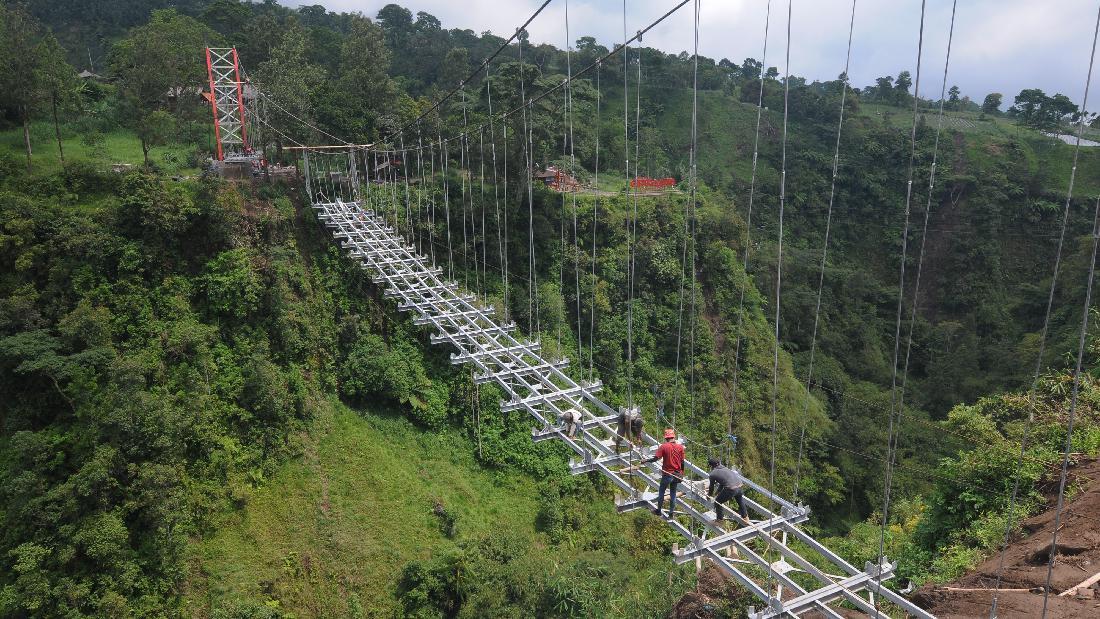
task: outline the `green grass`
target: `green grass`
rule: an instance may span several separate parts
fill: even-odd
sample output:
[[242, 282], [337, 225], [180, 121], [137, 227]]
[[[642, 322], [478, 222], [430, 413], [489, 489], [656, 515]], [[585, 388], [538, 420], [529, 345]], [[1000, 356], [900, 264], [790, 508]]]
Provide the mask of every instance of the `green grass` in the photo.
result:
[[[140, 142], [133, 132], [120, 128], [103, 134], [103, 142], [95, 147], [87, 146], [82, 139], [83, 135], [72, 128], [62, 127], [62, 143], [67, 163], [84, 162], [99, 167], [106, 168], [119, 162], [139, 166], [144, 163]], [[31, 124], [32, 165], [36, 171], [53, 171], [61, 168], [53, 125], [47, 122], [35, 122]], [[174, 142], [161, 146], [150, 148], [150, 161], [168, 174], [193, 175], [200, 171], [196, 168], [187, 164], [195, 145], [184, 142]], [[12, 154], [23, 161], [25, 157], [23, 132], [21, 126], [0, 132], [0, 153]]]
[[[1016, 135], [1018, 127], [1012, 120], [1004, 117], [985, 116], [984, 120], [978, 112], [944, 110], [944, 130], [954, 130], [969, 134], [982, 134], [1002, 136]], [[873, 118], [887, 118], [892, 126], [907, 129], [911, 127], [913, 115], [911, 106], [902, 107], [878, 103], [861, 102], [858, 115]], [[930, 127], [936, 127], [938, 108], [920, 110]], [[1032, 130], [1020, 129], [1024, 131]]]
[[451, 433], [431, 434], [420, 431], [403, 418], [356, 412], [334, 402], [316, 423], [314, 440], [307, 440], [305, 455], [285, 465], [275, 476], [249, 497], [247, 507], [231, 514], [216, 525], [217, 533], [194, 544], [191, 557], [193, 589], [189, 603], [199, 617], [207, 610], [238, 598], [269, 599], [274, 593], [284, 607], [308, 615], [342, 616], [352, 595], [371, 600], [371, 613], [381, 616], [393, 614], [394, 597], [382, 592], [392, 590], [405, 563], [454, 544], [441, 530], [439, 518], [432, 511], [436, 500], [457, 517], [458, 537], [476, 537], [497, 528], [534, 533], [537, 491], [534, 482], [524, 477], [494, 473], [477, 467], [465, 440]]
[[[1046, 164], [1043, 177], [1043, 186], [1055, 193], [1065, 193], [1072, 167], [1073, 146], [1018, 125], [1013, 119], [1000, 116], [980, 119], [980, 113], [947, 111], [944, 118], [944, 129], [947, 136], [957, 131], [965, 137], [967, 152], [973, 167], [994, 163], [1004, 152], [1003, 144], [1010, 140], [1020, 142], [1034, 173], [1041, 158]], [[705, 127], [700, 134], [700, 171], [704, 178], [717, 179], [718, 187], [732, 179], [745, 186], [752, 177], [752, 151], [756, 122], [756, 105], [741, 103], [725, 93], [705, 93], [699, 99], [700, 117], [705, 119]], [[664, 108], [669, 111], [658, 118], [658, 125], [663, 135], [682, 141], [674, 149], [687, 150], [686, 140], [690, 132], [690, 115], [673, 111], [690, 108], [689, 93], [672, 93]], [[769, 152], [774, 159], [775, 137], [782, 123], [781, 110], [769, 110], [764, 113], [760, 148], [762, 157], [757, 173], [758, 186], [771, 186], [778, 182], [778, 173], [768, 162]], [[1095, 195], [1100, 192], [1100, 147], [1086, 147], [1081, 149], [1074, 195]], [[913, 109], [861, 101], [857, 117], [883, 122], [907, 134], [912, 125]], [[815, 133], [796, 123], [791, 126], [794, 136], [808, 140], [816, 140]], [[830, 151], [832, 145], [813, 141], [800, 143], [801, 148], [811, 147], [821, 152]], [[921, 110], [929, 127], [934, 129], [937, 121], [937, 111]], [[1098, 132], [1092, 138], [1100, 140], [1100, 130], [1088, 130]]]
[[[676, 567], [666, 555], [672, 538], [658, 520], [640, 512], [630, 516], [616, 514], [609, 493], [583, 506], [581, 520], [557, 545], [535, 528], [540, 484], [524, 474], [484, 469], [475, 462], [473, 441], [453, 430], [427, 433], [397, 415], [354, 411], [334, 400], [324, 405], [304, 443], [303, 455], [291, 461], [245, 499], [246, 505], [215, 522], [211, 536], [193, 540], [188, 552], [189, 580], [184, 609], [193, 617], [210, 617], [217, 611], [240, 603], [269, 605], [294, 617], [343, 617], [355, 614], [360, 606], [367, 617], [401, 616], [402, 608], [394, 593], [406, 563], [427, 558], [501, 531], [521, 540], [528, 551], [523, 560], [529, 573], [552, 575], [590, 551], [599, 551], [624, 568], [630, 583], [615, 614], [620, 616], [663, 615], [678, 593], [694, 584], [691, 567]], [[437, 502], [457, 518], [457, 534], [449, 539], [432, 509]], [[655, 582], [663, 592], [657, 605], [651, 602]]]
[[[601, 170], [599, 174], [599, 182], [596, 189], [603, 191], [622, 192], [627, 185], [627, 180], [621, 171], [607, 170]], [[601, 167], [608, 164], [601, 162]]]
[[[699, 132], [699, 169], [701, 178], [712, 179], [719, 188], [733, 181], [747, 186], [752, 176], [752, 158], [756, 132], [757, 109], [755, 104], [744, 103], [727, 94], [716, 92], [703, 92], [699, 98], [699, 118], [703, 119]], [[690, 110], [691, 100], [690, 91], [670, 93], [664, 112], [657, 120], [659, 131], [670, 140], [673, 151], [686, 153], [690, 147], [691, 125], [690, 113], [681, 113], [682, 110]], [[760, 182], [777, 181], [778, 177], [765, 161], [765, 154], [775, 150], [775, 143], [767, 137], [782, 121], [781, 111], [767, 110], [762, 117], [761, 164], [757, 171]]]
[[[1037, 173], [1040, 160], [1046, 165], [1042, 175], [1044, 188], [1057, 195], [1066, 191], [1073, 166], [1073, 146], [1044, 135], [1033, 129], [1019, 126], [1014, 120], [1001, 116], [978, 120], [979, 114], [971, 112], [945, 112], [944, 127], [947, 133], [957, 131], [963, 134], [966, 140], [967, 157], [974, 172], [993, 169], [1006, 152], [1005, 143], [1016, 140], [1021, 146], [1030, 172]], [[1094, 196], [1100, 193], [1100, 147], [1083, 147], [1080, 152], [1074, 191], [1075, 196]], [[886, 121], [896, 128], [907, 130], [911, 127], [913, 115], [911, 109], [873, 103], [861, 103], [859, 116]], [[934, 128], [937, 121], [937, 111], [924, 111], [929, 128]], [[1087, 131], [1085, 137], [1098, 138]]]

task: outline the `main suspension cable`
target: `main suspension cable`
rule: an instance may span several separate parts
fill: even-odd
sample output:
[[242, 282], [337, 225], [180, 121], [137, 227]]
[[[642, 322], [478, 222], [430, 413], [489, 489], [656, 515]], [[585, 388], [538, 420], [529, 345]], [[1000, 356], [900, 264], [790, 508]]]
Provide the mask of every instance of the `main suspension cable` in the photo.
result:
[[353, 143], [336, 136], [318, 127], [314, 124], [302, 118], [290, 111], [273, 99], [265, 91], [260, 88], [258, 83], [252, 82], [255, 90], [265, 102], [272, 105], [297, 122], [325, 136], [334, 140], [343, 145], [350, 145]]
[[[1077, 408], [1083, 359], [1086, 342], [1098, 245], [1100, 241], [1100, 199], [1098, 196], [1094, 213], [1092, 251], [1081, 323], [1071, 399], [1066, 431], [1065, 445], [1060, 472], [1058, 497], [1048, 561], [1044, 591], [1042, 617], [1046, 618], [1054, 564], [1057, 553], [1057, 540], [1065, 498], [1065, 488], [1067, 480], [1069, 459], [1073, 442], [1073, 431]], [[1087, 114], [1087, 101], [1100, 26], [1100, 9], [1098, 12], [1090, 56], [1089, 69], [1081, 112], [1081, 125]], [[1081, 126], [1079, 126], [1077, 141], [1078, 149], [1081, 141]], [[1075, 152], [1073, 173], [1076, 169], [1077, 151]], [[1071, 191], [1075, 174], [1071, 173], [1070, 187]]]
[[[695, 256], [693, 219], [696, 196], [696, 180], [695, 176], [696, 164], [698, 97], [698, 48], [699, 4], [696, 0], [693, 20], [694, 28], [693, 77], [691, 127], [690, 132], [689, 165], [690, 200], [684, 204], [684, 238], [681, 259], [677, 321], [677, 341], [674, 365], [673, 398], [671, 410], [671, 425], [675, 430], [678, 409], [680, 386], [682, 338], [685, 282], [687, 278], [689, 246], [691, 251], [692, 313], [694, 315], [695, 285], [695, 273], [694, 262]], [[694, 347], [692, 346], [691, 357], [691, 397], [694, 398]], [[694, 330], [692, 329], [692, 344], [694, 343]]]
[[901, 326], [904, 301], [904, 293], [912, 194], [917, 145], [916, 138], [918, 122], [919, 88], [923, 53], [923, 42], [926, 0], [922, 0], [919, 30], [917, 63], [914, 92], [913, 117], [911, 133], [907, 188], [905, 203], [897, 307], [896, 311], [895, 342], [892, 367], [891, 406], [888, 425], [887, 446], [887, 459], [884, 475], [884, 491], [883, 508], [878, 553], [878, 564], [882, 562], [885, 550], [885, 534], [888, 521], [891, 489], [891, 480], [896, 443], [895, 438], [895, 419], [897, 415], [898, 395], [898, 387], [897, 380], [901, 338]]
[[[693, 0], [682, 0], [666, 12], [639, 31], [633, 36], [625, 39], [624, 43], [620, 44], [579, 71], [575, 71], [570, 80], [564, 80], [557, 83], [513, 108], [498, 115], [498, 118], [502, 120], [522, 111], [584, 76], [596, 68], [599, 64], [623, 52], [631, 42], [640, 41], [645, 34], [662, 23]], [[457, 139], [458, 135], [449, 137], [447, 141]]]
[[727, 426], [727, 435], [733, 435], [734, 415], [737, 409], [742, 336], [744, 329], [744, 303], [747, 289], [750, 282], [748, 274], [751, 250], [752, 226], [752, 216], [756, 190], [756, 182], [758, 169], [760, 137], [762, 120], [765, 70], [767, 55], [771, 0], [768, 0], [766, 7], [763, 48], [758, 84], [759, 88], [749, 196], [746, 218], [746, 236], [743, 263], [743, 282], [739, 293], [738, 314], [734, 351], [734, 361], [731, 392], [732, 393]]
[[935, 186], [938, 156], [944, 122], [944, 113], [947, 91], [946, 87], [950, 64], [956, 13], [957, 0], [953, 0], [941, 90], [938, 114], [938, 120], [929, 175], [928, 193], [921, 235], [921, 242], [918, 254], [918, 261], [911, 306], [901, 386], [898, 394], [897, 417], [899, 422], [896, 434], [893, 456], [896, 460], [897, 446], [902, 430], [900, 422], [904, 414], [905, 397], [913, 342], [913, 336], [919, 303], [919, 295], [922, 278], [924, 257]]
[[1073, 445], [1073, 432], [1077, 409], [1084, 352], [1088, 336], [1088, 329], [1097, 254], [1100, 243], [1100, 196], [1096, 202], [1092, 232], [1093, 242], [1080, 329], [1071, 397], [1066, 430], [1065, 446], [1063, 452], [1060, 472], [1057, 503], [1049, 552], [1045, 584], [1043, 588], [1043, 604], [1042, 617], [1046, 618], [1054, 565], [1058, 551], [1057, 543], [1065, 497], [1069, 460]]
[[[578, 234], [577, 201], [577, 192], [580, 186], [570, 186], [572, 202], [573, 246], [576, 315], [577, 327], [576, 333], [577, 355], [578, 363], [582, 362], [581, 334], [582, 326], [582, 319], [580, 285], [580, 255]], [[567, 95], [569, 138], [569, 152], [571, 165], [570, 176], [575, 180], [577, 176], [577, 170], [575, 150], [573, 116], [573, 88], [571, 84], [566, 88]], [[572, 75], [572, 65], [571, 61], [572, 49], [569, 22], [569, 1], [565, 0], [565, 26], [566, 38], [567, 82], [571, 83]], [[570, 183], [579, 182], [571, 179]]]
[[454, 88], [447, 93], [426, 110], [388, 135], [383, 139], [388, 139], [407, 130], [409, 127], [425, 118], [453, 96], [484, 70], [488, 73], [488, 66], [494, 59], [511, 45], [518, 37], [548, 5], [553, 0], [545, 0], [524, 23], [514, 30], [514, 34], [507, 39], [491, 54], [487, 57], [464, 79]]
[[776, 472], [776, 435], [779, 377], [780, 323], [784, 221], [784, 213], [786, 201], [787, 155], [789, 104], [791, 30], [792, 14], [792, 1], [788, 0], [788, 9], [784, 93], [784, 108], [781, 144], [781, 167], [779, 195], [778, 229], [775, 302], [773, 373], [771, 407], [771, 432], [770, 449], [771, 453], [769, 471], [770, 487], [774, 492]]
[[814, 318], [806, 379], [807, 394], [801, 422], [793, 494], [793, 499], [796, 503], [799, 496], [801, 467], [806, 429], [805, 421], [808, 416], [811, 393], [817, 338], [819, 326], [824, 283], [836, 190], [836, 185], [839, 167], [839, 156], [845, 116], [848, 87], [848, 83], [857, 0], [852, 0], [845, 66], [840, 80], [841, 90], [829, 195], [815, 307]]
[[303, 144], [271, 125], [264, 118], [256, 117], [253, 119], [267, 126], [273, 132], [292, 144], [297, 147], [302, 148], [307, 148]]
[[495, 224], [497, 235], [498, 252], [503, 289], [503, 316], [506, 323], [508, 321], [509, 311], [509, 303], [508, 290], [509, 280], [506, 267], [507, 259], [502, 233], [502, 223], [500, 210], [498, 168], [497, 158], [495, 124], [493, 120], [493, 114], [491, 90], [491, 83], [488, 66], [486, 66], [486, 90], [488, 105], [491, 153], [492, 159], [494, 207], [495, 217]]
[[[633, 394], [634, 370], [633, 347], [633, 332], [635, 275], [638, 209], [638, 190], [640, 147], [640, 97], [642, 74], [642, 49], [639, 45], [637, 61], [638, 66], [636, 87], [635, 124], [634, 181], [632, 214], [630, 224], [628, 262], [628, 292], [627, 315], [627, 372], [628, 406], [633, 407], [634, 403]], [[627, 68], [624, 62], [624, 75]]]
[[593, 202], [592, 231], [591, 286], [589, 328], [589, 381], [594, 379], [594, 336], [596, 320], [596, 299], [598, 288], [598, 281], [596, 275], [597, 253], [597, 238], [598, 216], [600, 198], [599, 175], [601, 116], [602, 95], [601, 90], [601, 79], [602, 67], [598, 67], [596, 74], [596, 117], [594, 178], [595, 196]]
[[[1055, 259], [1045, 316], [1040, 338], [1038, 354], [1028, 397], [1029, 403], [1029, 413], [1025, 423], [1019, 456], [1016, 467], [1010, 505], [1010, 515], [1016, 513], [1023, 466], [1035, 414], [1035, 395], [1043, 365], [1043, 361], [1064, 244], [1068, 223], [1071, 203], [1073, 195], [1086, 115], [1082, 114], [1078, 122], [1074, 151], [1066, 198], [1064, 205], [1061, 229]], [[1005, 526], [990, 615], [990, 619], [995, 619], [1007, 550], [1013, 525], [1011, 516]], [[1086, 111], [1097, 42], [1097, 34], [1100, 30], [1100, 6], [1098, 6], [1097, 16], [1081, 110]]]

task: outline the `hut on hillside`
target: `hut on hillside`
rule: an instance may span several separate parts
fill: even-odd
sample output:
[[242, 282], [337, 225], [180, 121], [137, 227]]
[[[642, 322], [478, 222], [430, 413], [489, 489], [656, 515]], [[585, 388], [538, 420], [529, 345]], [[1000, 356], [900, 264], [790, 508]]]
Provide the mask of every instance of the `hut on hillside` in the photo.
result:
[[534, 171], [534, 179], [541, 181], [548, 187], [559, 192], [572, 192], [579, 191], [581, 187], [580, 183], [575, 177], [553, 165], [547, 165], [544, 169]]

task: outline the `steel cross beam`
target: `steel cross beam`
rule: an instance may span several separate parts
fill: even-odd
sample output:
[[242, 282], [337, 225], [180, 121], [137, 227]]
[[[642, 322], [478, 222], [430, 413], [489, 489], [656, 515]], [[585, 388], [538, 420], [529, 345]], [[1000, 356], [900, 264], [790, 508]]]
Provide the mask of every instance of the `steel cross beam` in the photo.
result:
[[[419, 311], [425, 308], [429, 304], [417, 302], [417, 297], [430, 296], [446, 293], [455, 292], [459, 289], [457, 282], [446, 282], [437, 286], [425, 286], [419, 290], [405, 290], [398, 287], [387, 288], [383, 294], [388, 298], [412, 298], [399, 305], [399, 310], [404, 311], [409, 311], [414, 310]], [[371, 268], [364, 265], [366, 269]]]
[[[539, 442], [553, 438], [557, 438], [565, 430], [564, 426], [555, 426], [551, 427], [545, 427], [541, 430], [532, 428], [532, 438], [533, 442]], [[578, 423], [578, 429], [590, 430], [600, 428], [602, 424], [607, 424], [615, 421], [616, 416], [608, 416], [590, 419]]]
[[[414, 324], [420, 326], [430, 324], [434, 324], [438, 322], [466, 318], [488, 319], [493, 313], [491, 308], [483, 308], [475, 307], [474, 309], [466, 310], [455, 310], [436, 315], [426, 315], [414, 318]], [[499, 332], [499, 327], [496, 328]]]
[[[631, 468], [629, 474], [610, 467], [645, 455], [658, 441], [645, 433], [639, 446], [619, 454], [613, 445], [616, 432], [612, 425], [618, 412], [595, 395], [598, 386], [576, 381], [564, 372], [567, 360], [548, 361], [539, 356], [539, 344], [522, 341], [513, 335], [514, 325], [494, 323], [488, 309], [478, 306], [474, 296], [460, 292], [456, 283], [443, 281], [441, 271], [420, 255], [375, 214], [361, 209], [357, 203], [336, 201], [312, 204], [319, 218], [346, 247], [354, 247], [350, 255], [375, 275], [374, 280], [387, 286], [385, 297], [400, 300], [400, 309], [415, 312], [414, 323], [435, 326], [432, 343], [449, 343], [459, 351], [451, 355], [452, 363], [472, 363], [475, 367], [475, 383], [496, 382], [508, 397], [501, 410], [526, 410], [543, 430], [532, 430], [535, 439], [559, 438], [583, 460], [572, 463], [574, 472], [599, 472], [632, 498], [616, 503], [620, 511], [654, 506], [660, 476], [654, 467]], [[666, 522], [690, 543], [675, 559], [679, 563], [698, 557], [707, 557], [768, 605], [758, 617], [797, 616], [810, 611], [833, 617], [840, 617], [828, 604], [841, 598], [870, 614], [875, 606], [857, 593], [871, 590], [921, 619], [932, 616], [880, 583], [893, 575], [894, 564], [868, 565], [861, 571], [827, 549], [796, 525], [808, 519], [808, 508], [795, 505], [747, 478], [746, 486], [780, 507], [778, 514], [748, 496], [746, 502], [751, 511], [760, 517], [757, 523], [731, 532], [715, 520], [713, 499], [688, 483], [682, 484], [682, 515], [695, 523], [690, 527], [675, 518]], [[790, 535], [848, 575], [843, 577], [830, 577], [786, 543]], [[573, 437], [554, 423], [566, 410], [581, 410], [582, 418]], [[813, 577], [821, 584], [809, 590], [786, 575], [796, 568]], [[776, 548], [782, 558], [771, 563], [749, 544], [762, 544], [765, 549]], [[688, 473], [704, 479], [707, 472], [687, 460], [684, 467]], [[735, 547], [745, 559], [731, 559], [719, 553], [724, 548]], [[744, 562], [769, 575], [765, 580], [741, 569]]]
[[461, 337], [491, 336], [498, 334], [505, 334], [512, 333], [516, 328], [515, 323], [507, 323], [499, 325], [495, 325], [481, 329], [460, 326], [455, 328], [459, 333], [444, 332], [437, 334], [431, 334], [430, 339], [432, 344], [446, 343], [456, 338]]
[[502, 412], [508, 412], [516, 410], [529, 408], [548, 403], [557, 400], [564, 399], [570, 396], [585, 395], [597, 391], [601, 388], [601, 384], [598, 380], [588, 384], [583, 384], [578, 386], [566, 388], [542, 394], [531, 396], [522, 400], [515, 400], [504, 403], [500, 407]]
[[466, 363], [472, 361], [483, 360], [493, 358], [497, 356], [510, 356], [524, 354], [536, 356], [540, 348], [540, 344], [533, 342], [521, 342], [511, 346], [485, 350], [474, 352], [465, 352], [458, 355], [451, 354], [451, 360], [452, 364]]
[[708, 540], [703, 540], [675, 554], [675, 562], [680, 564], [705, 554], [710, 550], [723, 548], [736, 541], [745, 541], [761, 533], [770, 533], [774, 531], [782, 530], [784, 523], [798, 524], [809, 519], [808, 511], [804, 510], [798, 513], [782, 516], [776, 519], [763, 520]]
[[[578, 474], [601, 471], [605, 467], [610, 465], [630, 463], [634, 454], [630, 451], [597, 457], [587, 461], [578, 462], [574, 461], [570, 461], [570, 469], [573, 474]], [[644, 506], [649, 500], [635, 499], [633, 503], [623, 503], [617, 506], [620, 512]], [[652, 493], [654, 498], [656, 498], [656, 493]]]
[[[844, 596], [844, 591], [865, 585], [872, 580], [893, 572], [897, 565], [886, 562], [880, 565], [875, 565], [868, 562], [865, 571], [811, 592], [805, 593], [791, 600], [785, 601], [782, 605], [782, 609], [769, 609], [759, 613], [750, 612], [749, 619], [766, 619], [787, 614], [795, 614], [806, 611], [820, 603], [824, 604]], [[875, 612], [874, 606], [868, 605], [869, 609], [865, 607], [868, 612]]]
[[544, 362], [537, 365], [531, 365], [517, 366], [514, 364], [506, 364], [501, 366], [499, 370], [491, 374], [476, 374], [473, 381], [477, 384], [485, 384], [497, 380], [518, 380], [529, 376], [544, 375], [549, 372], [552, 368], [562, 369], [568, 366], [569, 360], [564, 358], [554, 362]]

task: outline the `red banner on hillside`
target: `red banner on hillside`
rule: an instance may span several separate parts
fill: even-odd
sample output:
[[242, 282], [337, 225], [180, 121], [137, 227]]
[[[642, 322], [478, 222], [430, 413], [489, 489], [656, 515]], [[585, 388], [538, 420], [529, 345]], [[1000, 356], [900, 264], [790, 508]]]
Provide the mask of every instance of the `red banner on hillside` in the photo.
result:
[[656, 179], [645, 177], [639, 177], [630, 181], [630, 188], [664, 188], [674, 186], [676, 183], [675, 179], [670, 177]]

